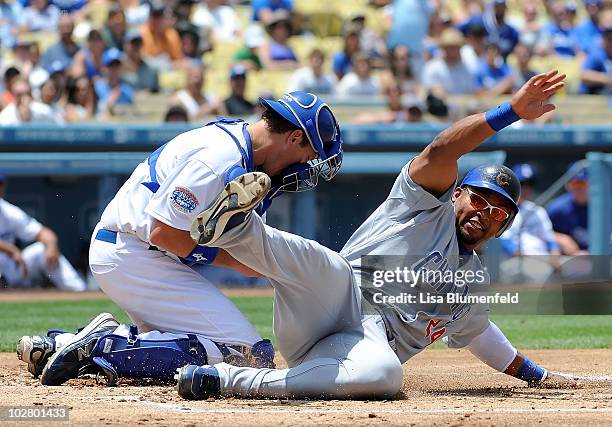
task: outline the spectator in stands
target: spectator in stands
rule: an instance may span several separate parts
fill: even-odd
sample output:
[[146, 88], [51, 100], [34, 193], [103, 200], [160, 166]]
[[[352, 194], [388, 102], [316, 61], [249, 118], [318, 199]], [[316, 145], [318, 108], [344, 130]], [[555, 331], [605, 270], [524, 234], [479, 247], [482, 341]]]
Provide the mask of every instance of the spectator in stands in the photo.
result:
[[360, 45], [360, 49], [371, 61], [376, 68], [381, 68], [385, 66], [385, 59], [387, 56], [386, 42], [377, 33], [367, 26], [366, 21], [366, 16], [362, 13], [358, 12], [350, 17], [348, 21], [359, 33]]
[[0, 39], [5, 46], [11, 47], [15, 44], [19, 30], [19, 26], [22, 18], [23, 8], [20, 2], [16, 0], [0, 0]]
[[409, 96], [402, 99], [402, 105], [404, 109], [404, 121], [407, 123], [424, 123], [424, 116], [425, 106], [422, 100], [415, 96]]
[[259, 49], [265, 44], [265, 35], [263, 31], [259, 26], [251, 25], [246, 29], [244, 36], [244, 46], [234, 53], [232, 57], [232, 61], [239, 63], [247, 68], [247, 69], [257, 71], [261, 70], [263, 66], [259, 54]]
[[90, 121], [96, 118], [98, 102], [93, 82], [91, 79], [83, 75], [74, 79], [70, 79], [67, 86], [68, 98], [68, 102], [65, 109], [65, 117], [66, 121], [71, 122]]
[[53, 4], [48, 0], [31, 0], [30, 5], [23, 10], [21, 17], [21, 32], [46, 32], [53, 33], [57, 31], [60, 18], [60, 11], [58, 7]]
[[343, 50], [337, 53], [333, 56], [332, 67], [335, 74], [338, 80], [342, 80], [343, 76], [352, 70], [353, 62], [353, 56], [358, 53], [360, 48], [359, 29], [353, 25], [348, 25], [344, 30], [344, 37]]
[[387, 93], [390, 88], [394, 86], [398, 86], [402, 94], [407, 94], [418, 95], [420, 91], [419, 86], [412, 69], [410, 61], [410, 52], [408, 46], [399, 44], [395, 46], [390, 52], [390, 56], [389, 67], [381, 72], [380, 77], [381, 88], [383, 93]]
[[[205, 4], [192, 0], [179, 0], [173, 9], [175, 17], [175, 22], [174, 27], [178, 32], [181, 38], [183, 53], [188, 59], [192, 59], [203, 54], [213, 49], [212, 33], [213, 29], [209, 26], [200, 25], [201, 15], [199, 12], [202, 9], [207, 10]], [[194, 14], [193, 10], [194, 3], [199, 3]]]
[[261, 21], [264, 25], [268, 25], [274, 18], [274, 12], [278, 10], [285, 12], [289, 15], [292, 13], [294, 7], [293, 0], [252, 0], [252, 21]]
[[325, 54], [321, 49], [315, 48], [309, 53], [309, 66], [301, 68], [295, 71], [289, 79], [288, 88], [288, 92], [297, 91], [302, 91], [319, 94], [331, 94], [335, 92], [336, 79], [333, 75], [325, 73], [323, 69], [325, 58]]
[[425, 62], [439, 55], [439, 40], [441, 35], [445, 30], [453, 27], [453, 23], [452, 20], [448, 14], [444, 12], [439, 13], [432, 13], [430, 17], [429, 28], [428, 34], [423, 43], [423, 53], [419, 58], [420, 62], [418, 64], [413, 58], [412, 62], [414, 67], [415, 66], [421, 67], [416, 70], [421, 71]]
[[338, 83], [336, 90], [337, 95], [342, 97], [357, 96], [375, 96], [381, 94], [381, 85], [378, 76], [372, 75], [371, 70], [370, 61], [363, 53], [354, 54], [354, 69], [343, 77]]
[[487, 40], [487, 33], [484, 25], [477, 22], [468, 27], [466, 30], [466, 44], [462, 46], [460, 52], [462, 60], [472, 75], [477, 75], [481, 67], [483, 61], [486, 60], [486, 48], [489, 43]]
[[5, 126], [11, 126], [29, 123], [41, 123], [62, 124], [63, 122], [57, 117], [49, 106], [37, 101], [33, 100], [31, 93], [31, 89], [27, 81], [20, 77], [12, 83], [12, 93], [15, 99], [0, 112], [0, 125]]
[[124, 11], [127, 28], [137, 28], [145, 24], [148, 20], [150, 15], [151, 5], [151, 1], [133, 0], [119, 0], [119, 3]]
[[411, 55], [411, 63], [412, 69], [418, 72], [423, 66], [422, 60], [424, 48], [423, 43], [429, 31], [430, 17], [433, 11], [432, 2], [425, 0], [373, 0], [372, 2], [378, 6], [389, 6], [390, 30], [387, 37], [387, 47], [390, 51], [397, 45], [403, 45], [407, 46]]
[[422, 76], [422, 82], [423, 86], [430, 90], [434, 91], [437, 98], [443, 98], [448, 94], [470, 94], [477, 91], [475, 76], [470, 73], [461, 56], [460, 52], [461, 46], [466, 42], [461, 33], [453, 29], [448, 29], [440, 36], [440, 46], [443, 52], [442, 57], [432, 59], [425, 64]]
[[138, 31], [131, 31], [126, 34], [124, 48], [123, 74], [122, 79], [137, 91], [145, 91], [153, 93], [159, 92], [159, 83], [158, 72], [149, 65], [146, 59], [142, 57], [143, 42], [142, 37]]
[[525, 255], [559, 255], [560, 251], [555, 239], [551, 221], [545, 209], [532, 201], [535, 195], [534, 191], [537, 177], [535, 168], [527, 163], [515, 165], [512, 169], [521, 183], [521, 193], [519, 201], [519, 210], [510, 229], [501, 238], [502, 247], [507, 254], [512, 256]]
[[519, 41], [519, 32], [506, 21], [506, 10], [507, 12], [506, 0], [490, 0], [486, 5], [484, 13], [481, 15], [473, 17], [459, 25], [459, 30], [465, 34], [470, 25], [480, 24], [485, 26], [488, 36], [488, 41], [496, 43], [499, 47], [504, 59], [511, 53], [515, 46]]
[[53, 79], [56, 83], [57, 95], [56, 102], [63, 106], [67, 103], [67, 94], [65, 90], [67, 83], [67, 78], [68, 78], [64, 64], [60, 61], [55, 61], [48, 67], [47, 71], [49, 75], [49, 79]]
[[124, 39], [126, 32], [126, 18], [125, 13], [121, 5], [115, 3], [110, 8], [107, 15], [107, 19], [101, 31], [101, 35], [104, 41], [105, 49], [116, 48], [122, 51], [124, 43]]
[[45, 81], [49, 78], [49, 74], [47, 70], [42, 67], [40, 59], [40, 49], [37, 43], [31, 43], [29, 49], [29, 54], [30, 70], [28, 80], [32, 90], [32, 93], [36, 96], [38, 96], [40, 92], [40, 88]]
[[291, 36], [292, 29], [288, 13], [284, 10], [277, 10], [272, 15], [266, 28], [270, 37], [264, 44], [261, 49], [260, 56], [265, 68], [271, 70], [293, 70], [299, 68], [299, 62], [296, 55], [288, 44], [289, 37]]
[[520, 43], [522, 43], [533, 50], [541, 41], [542, 31], [542, 23], [539, 16], [538, 3], [533, 0], [528, 0], [523, 2], [522, 9], [522, 16], [520, 19], [516, 19], [512, 21], [513, 24], [520, 34]]
[[602, 32], [600, 26], [599, 18], [602, 8], [602, 0], [585, 0], [584, 5], [588, 16], [575, 28], [575, 34], [579, 48], [583, 52], [588, 53], [592, 47], [597, 45], [600, 43]]
[[172, 97], [171, 104], [176, 105], [180, 105], [184, 107], [188, 113], [191, 121], [198, 121], [206, 117], [214, 115], [219, 113], [219, 105], [215, 97], [204, 95], [205, 75], [205, 69], [203, 65], [195, 66], [191, 65], [187, 71], [187, 84], [186, 88], [179, 91]]
[[226, 4], [227, 0], [208, 0], [198, 4], [195, 11], [192, 16], [192, 22], [199, 27], [207, 28], [214, 38], [214, 40], [224, 42], [233, 41], [239, 36], [240, 30], [240, 21], [238, 15], [232, 6]]
[[392, 84], [383, 89], [382, 92], [386, 98], [388, 110], [393, 113], [397, 113], [403, 110], [404, 106], [402, 104], [402, 91], [400, 86], [395, 80]]
[[571, 256], [583, 254], [588, 254], [588, 175], [586, 167], [573, 164], [568, 171], [572, 172], [573, 176], [566, 185], [566, 192], [549, 203], [547, 207], [547, 211], [552, 223], [555, 234], [555, 239], [561, 249], [562, 254]]
[[[389, 110], [382, 112], [367, 112], [359, 114], [351, 121], [355, 124], [367, 124], [414, 123], [423, 123], [423, 114], [425, 107], [423, 102], [417, 97], [411, 95], [403, 98], [402, 96], [398, 110], [391, 105], [396, 102], [393, 100], [389, 102], [390, 106]], [[389, 90], [393, 93], [393, 88]]]
[[61, 62], [65, 70], [70, 67], [76, 54], [79, 50], [79, 47], [73, 38], [74, 22], [72, 15], [66, 14], [62, 14], [59, 20], [58, 28], [60, 37], [60, 40], [55, 44], [49, 47], [43, 54], [41, 60], [41, 65], [45, 68], [49, 68], [51, 64], [57, 61]]
[[[195, 23], [191, 16], [195, 16], [194, 9], [194, 5], [198, 1], [190, 0], [177, 0], [174, 4], [174, 6], [172, 10], [174, 14], [174, 26], [178, 32], [178, 28], [188, 28], [195, 31], [197, 34], [199, 25]], [[204, 7], [206, 5], [201, 5]]]
[[13, 87], [14, 82], [20, 78], [21, 74], [20, 70], [14, 66], [10, 66], [5, 70], [3, 78], [4, 87], [5, 89], [0, 100], [0, 110], [1, 110], [8, 105], [14, 102]]
[[552, 22], [543, 26], [542, 31], [542, 36], [537, 48], [538, 52], [543, 55], [550, 54], [555, 54], [559, 56], [571, 57], [575, 56], [578, 50], [578, 45], [573, 26], [568, 11], [568, 4], [563, 2], [563, 0], [554, 0], [550, 6]]
[[238, 116], [242, 117], [253, 114], [255, 108], [254, 104], [245, 98], [246, 82], [248, 70], [244, 66], [237, 64], [232, 67], [230, 71], [230, 81], [231, 93], [229, 97], [224, 100], [224, 108], [227, 114], [231, 116]]
[[510, 229], [501, 236], [500, 241], [504, 253], [511, 258], [503, 261], [500, 266], [501, 277], [503, 281], [514, 283], [545, 283], [553, 271], [559, 268], [559, 259], [560, 251], [555, 239], [552, 224], [545, 209], [533, 202], [535, 181], [537, 177], [534, 167], [527, 163], [514, 165], [513, 169], [521, 185], [521, 193], [518, 204], [519, 210]]
[[166, 113], [164, 117], [164, 123], [189, 123], [189, 118], [187, 112], [184, 107], [176, 105], [170, 106]]
[[196, 65], [202, 62], [202, 53], [200, 49], [200, 38], [197, 30], [195, 30], [190, 26], [183, 22], [180, 26], [175, 27], [180, 37], [182, 53], [186, 61]]
[[[46, 277], [57, 287], [64, 290], [77, 291], [85, 291], [87, 286], [63, 255], [59, 251], [57, 236], [52, 230], [42, 225], [18, 207], [4, 200], [7, 184], [6, 175], [0, 174], [0, 274], [9, 287], [31, 287], [36, 279]], [[17, 239], [27, 243], [32, 241], [36, 242], [21, 250], [16, 245]]]
[[30, 71], [30, 43], [18, 37], [12, 47], [12, 51], [13, 55], [10, 64], [20, 70], [24, 78], [28, 78]]
[[181, 40], [176, 30], [170, 25], [171, 15], [171, 10], [164, 5], [160, 0], [154, 0], [151, 4], [150, 16], [148, 22], [141, 27], [141, 33], [143, 40], [143, 53], [145, 57], [149, 58], [151, 66], [160, 71], [165, 71], [173, 68], [173, 65], [179, 65], [184, 56], [182, 49]]
[[533, 54], [531, 48], [527, 45], [520, 43], [515, 47], [514, 54], [516, 61], [516, 66], [513, 71], [514, 75], [514, 87], [516, 90], [533, 77], [539, 73], [531, 67], [530, 63]]
[[113, 116], [118, 114], [116, 107], [119, 105], [131, 105], [134, 101], [134, 89], [122, 80], [122, 71], [123, 53], [119, 50], [115, 48], [110, 48], [103, 55], [103, 62], [105, 69], [104, 75], [95, 81], [94, 85], [99, 104], [98, 109], [104, 116]]
[[505, 62], [497, 45], [493, 43], [489, 43], [486, 48], [485, 57], [481, 62], [478, 72], [476, 76], [477, 83], [483, 93], [487, 96], [493, 97], [511, 93], [514, 81], [514, 77], [510, 68]]
[[601, 45], [595, 45], [586, 58], [583, 64], [580, 76], [581, 84], [579, 91], [583, 94], [608, 94], [612, 93], [612, 18], [608, 27], [603, 29]]
[[64, 122], [65, 118], [65, 112], [60, 102], [62, 94], [62, 90], [58, 86], [58, 80], [50, 77], [42, 86], [40, 92], [40, 102], [50, 107], [52, 113], [56, 118], [57, 123]]
[[94, 29], [89, 32], [87, 39], [87, 47], [80, 50], [76, 54], [71, 68], [69, 74], [74, 77], [85, 75], [92, 79], [102, 76], [102, 67], [103, 69], [102, 57], [105, 50], [105, 44], [101, 34], [98, 30]]

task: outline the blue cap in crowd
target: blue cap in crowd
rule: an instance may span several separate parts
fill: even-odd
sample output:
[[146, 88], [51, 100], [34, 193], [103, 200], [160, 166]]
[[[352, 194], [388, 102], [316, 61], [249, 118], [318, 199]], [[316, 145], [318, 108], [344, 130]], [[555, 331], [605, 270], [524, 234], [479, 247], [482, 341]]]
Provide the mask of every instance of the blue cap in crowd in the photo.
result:
[[515, 174], [521, 184], [528, 183], [533, 183], [537, 177], [537, 173], [534, 167], [526, 162], [521, 164], [517, 164], [513, 166], [512, 170]]
[[55, 60], [47, 67], [47, 71], [49, 75], [52, 75], [59, 72], [64, 72], [66, 68], [66, 66], [63, 62], [59, 60]]
[[587, 167], [578, 165], [578, 162], [573, 162], [568, 168], [568, 172], [574, 171], [574, 174], [570, 180], [571, 181], [584, 180], [588, 180], [588, 171]]
[[113, 63], [114, 62], [121, 62], [123, 58], [123, 54], [122, 53], [119, 49], [113, 47], [105, 51], [102, 56], [102, 61], [105, 66], [107, 66]]

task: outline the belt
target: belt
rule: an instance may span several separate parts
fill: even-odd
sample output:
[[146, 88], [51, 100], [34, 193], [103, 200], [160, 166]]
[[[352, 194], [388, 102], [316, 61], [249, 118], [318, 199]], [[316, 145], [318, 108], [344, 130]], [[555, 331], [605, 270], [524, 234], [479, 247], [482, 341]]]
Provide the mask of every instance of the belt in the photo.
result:
[[95, 239], [98, 240], [110, 243], [116, 244], [117, 238], [117, 233], [118, 232], [105, 229], [99, 229], [97, 233], [96, 234]]

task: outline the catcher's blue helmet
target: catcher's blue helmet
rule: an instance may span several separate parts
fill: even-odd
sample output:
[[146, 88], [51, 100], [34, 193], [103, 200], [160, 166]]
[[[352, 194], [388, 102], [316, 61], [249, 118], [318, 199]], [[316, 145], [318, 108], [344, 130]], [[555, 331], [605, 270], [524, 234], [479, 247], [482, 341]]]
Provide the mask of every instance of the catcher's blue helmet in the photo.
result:
[[483, 165], [470, 170], [466, 175], [461, 183], [461, 187], [466, 186], [489, 189], [501, 195], [511, 202], [513, 209], [505, 223], [500, 229], [496, 236], [499, 237], [504, 231], [510, 227], [519, 209], [518, 202], [521, 191], [519, 180], [513, 171], [507, 167], [502, 165]]
[[309, 189], [316, 185], [318, 176], [322, 176], [326, 180], [331, 180], [339, 171], [342, 160], [342, 140], [339, 126], [329, 106], [314, 94], [301, 91], [297, 91], [284, 94], [278, 101], [260, 98], [259, 100], [262, 105], [273, 110], [305, 133], [308, 141], [317, 154], [319, 159], [306, 164], [293, 166], [288, 169], [284, 176], [294, 175], [290, 185], [281, 187], [280, 191], [301, 191]]

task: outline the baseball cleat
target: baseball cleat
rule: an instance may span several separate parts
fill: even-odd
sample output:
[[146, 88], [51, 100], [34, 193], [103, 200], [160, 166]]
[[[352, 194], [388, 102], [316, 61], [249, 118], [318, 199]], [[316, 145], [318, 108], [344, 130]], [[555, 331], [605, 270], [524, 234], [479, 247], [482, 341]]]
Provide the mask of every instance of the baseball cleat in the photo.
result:
[[177, 381], [176, 389], [178, 393], [182, 398], [190, 400], [202, 400], [211, 397], [218, 397], [220, 394], [220, 382], [219, 373], [217, 369], [211, 366], [206, 366], [188, 365], [178, 369], [175, 378]]
[[77, 377], [80, 369], [91, 363], [90, 357], [91, 353], [95, 346], [99, 337], [112, 332], [120, 325], [110, 313], [102, 313], [95, 318], [58, 351], [49, 358], [43, 370], [40, 379], [42, 385], [60, 385], [70, 379]]
[[28, 370], [34, 377], [38, 377], [42, 372], [47, 361], [55, 351], [56, 342], [54, 338], [49, 336], [24, 336], [18, 341], [16, 349], [18, 359], [28, 364]]
[[200, 245], [209, 245], [219, 238], [227, 228], [231, 218], [235, 215], [241, 213], [246, 213], [242, 220], [259, 204], [271, 188], [271, 179], [264, 172], [249, 172], [228, 183], [209, 207], [197, 216], [193, 222], [190, 233], [193, 240]]

